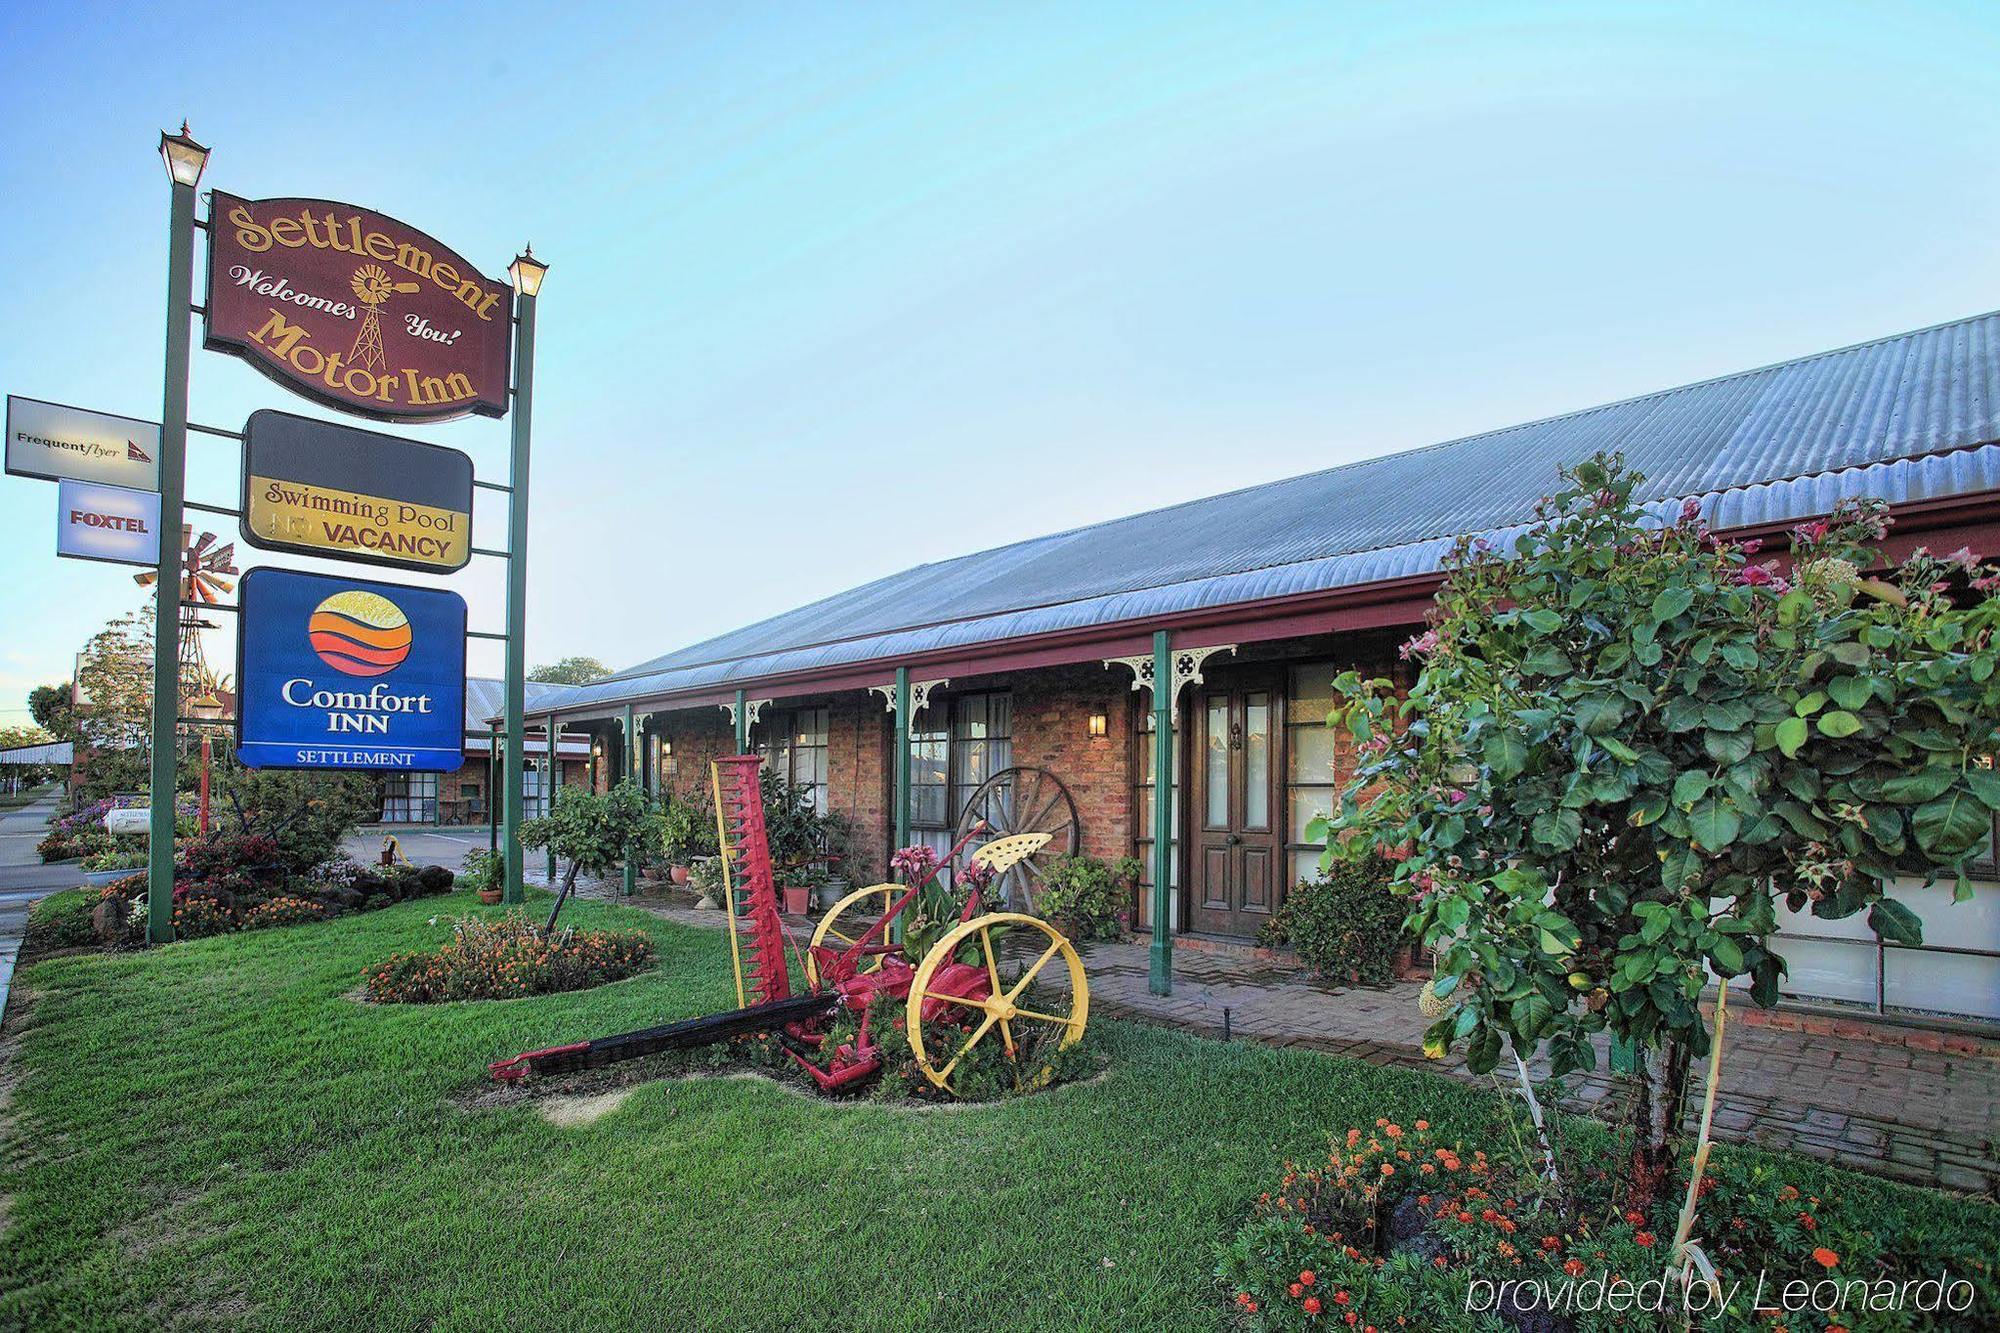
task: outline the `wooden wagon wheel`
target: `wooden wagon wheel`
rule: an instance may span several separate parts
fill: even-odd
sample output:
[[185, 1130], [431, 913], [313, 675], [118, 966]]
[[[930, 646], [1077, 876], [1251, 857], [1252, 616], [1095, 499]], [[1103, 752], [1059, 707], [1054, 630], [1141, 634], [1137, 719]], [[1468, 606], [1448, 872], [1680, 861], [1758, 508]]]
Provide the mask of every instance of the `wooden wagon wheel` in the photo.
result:
[[[819, 981], [817, 961], [813, 949], [833, 941], [828, 947], [843, 950], [853, 947], [873, 924], [887, 912], [896, 894], [904, 887], [894, 883], [883, 883], [854, 890], [839, 900], [824, 914], [812, 935], [805, 961], [808, 987], [818, 987]], [[877, 971], [882, 965], [884, 954], [873, 954], [862, 959], [857, 966], [857, 974]], [[878, 942], [888, 943], [886, 931]]]
[[[1012, 1057], [1032, 1031], [1042, 1036], [1056, 1035], [1059, 1049], [1074, 1045], [1085, 1034], [1088, 1006], [1088, 984], [1081, 961], [1067, 937], [1040, 918], [1018, 913], [989, 913], [954, 927], [927, 953], [912, 979], [904, 1022], [917, 1064], [931, 1084], [956, 1093], [951, 1077], [967, 1055], [983, 1041], [1000, 1040]], [[986, 969], [990, 991], [986, 996], [966, 997], [930, 990], [937, 969], [955, 961], [964, 946], [975, 943], [978, 955], [971, 964]], [[963, 1036], [953, 1036], [951, 1049], [929, 1050], [924, 1043], [922, 1013], [927, 1000], [945, 1002], [948, 1014], [972, 1025]], [[1018, 930], [1037, 947], [1035, 960], [1003, 986], [995, 932]], [[1068, 995], [1045, 991], [1037, 995], [1041, 1007], [1029, 1008], [1023, 1002], [1031, 985], [1050, 963], [1060, 958], [1068, 970]], [[1031, 1089], [1046, 1080], [1050, 1071], [1046, 1062], [1025, 1070], [1016, 1062], [1016, 1086]]]
[[1047, 863], [1054, 858], [1075, 853], [1080, 847], [1080, 826], [1075, 802], [1065, 785], [1045, 768], [1022, 766], [999, 771], [979, 786], [963, 806], [955, 836], [963, 839], [982, 819], [991, 829], [984, 841], [1024, 834], [1048, 834], [1048, 843], [1000, 875], [993, 888], [984, 895], [988, 901], [1028, 911], [1037, 911]]

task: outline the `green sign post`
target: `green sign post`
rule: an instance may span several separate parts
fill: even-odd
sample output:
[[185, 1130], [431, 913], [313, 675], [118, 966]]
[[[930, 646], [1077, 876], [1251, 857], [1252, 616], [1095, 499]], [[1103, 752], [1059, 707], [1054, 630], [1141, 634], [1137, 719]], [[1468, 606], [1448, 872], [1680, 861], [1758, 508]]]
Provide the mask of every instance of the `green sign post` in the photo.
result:
[[169, 171], [171, 184], [163, 403], [159, 443], [160, 531], [155, 602], [147, 910], [147, 938], [154, 943], [171, 942], [179, 702], [179, 640], [182, 573], [180, 536], [184, 515], [184, 462], [187, 427], [195, 188], [205, 167], [208, 150], [192, 139], [184, 123], [179, 135], [161, 134], [160, 151]]

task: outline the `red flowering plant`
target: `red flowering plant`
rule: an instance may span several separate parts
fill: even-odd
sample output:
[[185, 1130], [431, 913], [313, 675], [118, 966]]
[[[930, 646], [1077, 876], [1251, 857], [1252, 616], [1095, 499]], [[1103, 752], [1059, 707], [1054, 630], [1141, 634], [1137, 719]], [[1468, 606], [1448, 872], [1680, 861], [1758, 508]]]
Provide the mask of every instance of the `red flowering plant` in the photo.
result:
[[1709, 529], [1698, 501], [1641, 503], [1619, 458], [1602, 456], [1565, 471], [1566, 485], [1505, 551], [1471, 539], [1448, 558], [1431, 629], [1405, 646], [1423, 672], [1402, 698], [1388, 682], [1343, 675], [1333, 720], [1350, 731], [1363, 757], [1333, 819], [1308, 825], [1307, 839], [1329, 839], [1329, 858], [1389, 853], [1412, 907], [1409, 924], [1439, 956], [1434, 993], [1446, 1002], [1424, 1041], [1435, 1059], [1460, 1046], [1473, 1072], [1493, 1070], [1509, 1044], [1525, 1060], [1546, 1049], [1556, 1075], [1594, 1066], [1593, 1036], [1606, 1031], [1649, 1052], [1632, 1122], [1648, 1169], [1666, 1162], [1692, 1056], [1706, 1053], [1710, 1035], [1699, 1001], [1710, 974], [1745, 979], [1756, 1003], [1774, 1005], [1785, 966], [1775, 937], [1777, 900], [1829, 920], [1865, 913], [1874, 932], [1898, 944], [1921, 943], [1922, 923], [1883, 887], [1903, 874], [1957, 880], [1959, 898], [1971, 896], [1965, 869], [1993, 830], [2000, 778], [1985, 759], [2000, 745], [2000, 573], [1970, 554], [1915, 558], [1879, 577], [1868, 574], [1888, 522], [1880, 504], [1852, 503], [1792, 534], [1788, 569]]
[[[1670, 1191], [1645, 1198], [1628, 1170], [1572, 1159], [1562, 1172], [1573, 1187], [1564, 1196], [1538, 1195], [1545, 1181], [1526, 1161], [1435, 1140], [1422, 1120], [1401, 1136], [1385, 1118], [1370, 1135], [1354, 1129], [1335, 1141], [1324, 1166], [1290, 1163], [1219, 1253], [1215, 1278], [1239, 1319], [1255, 1329], [1393, 1328], [1401, 1318], [1418, 1328], [1508, 1328], [1492, 1305], [1498, 1284], [1512, 1280], [1548, 1294], [1589, 1281], [1642, 1283], [1662, 1279], [1671, 1260], [1677, 1207]], [[1970, 1308], [1952, 1312], [1846, 1309], [1836, 1321], [1853, 1331], [2000, 1326], [1990, 1226], [1938, 1226], [1934, 1196], [1882, 1187], [1856, 1195], [1833, 1181], [1731, 1153], [1716, 1155], [1696, 1188], [1702, 1203], [1696, 1238], [1718, 1271], [1727, 1303], [1696, 1321], [1716, 1333], [1765, 1333], [1773, 1324], [1755, 1309], [1760, 1276], [1766, 1302], [1789, 1281], [1867, 1282], [1873, 1292], [1949, 1273], [1977, 1289]], [[1651, 1315], [1602, 1308], [1571, 1311], [1578, 1333], [1657, 1327]], [[1467, 1313], [1477, 1283], [1485, 1315]]]

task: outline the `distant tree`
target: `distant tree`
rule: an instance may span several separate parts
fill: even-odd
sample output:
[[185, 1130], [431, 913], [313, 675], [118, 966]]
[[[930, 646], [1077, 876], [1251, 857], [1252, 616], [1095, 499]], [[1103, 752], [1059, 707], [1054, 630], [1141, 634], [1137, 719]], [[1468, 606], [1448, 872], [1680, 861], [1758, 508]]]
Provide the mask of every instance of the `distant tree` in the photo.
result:
[[569, 656], [549, 665], [538, 666], [529, 673], [528, 679], [538, 682], [574, 685], [588, 684], [612, 674], [611, 669], [599, 660], [589, 656]]
[[29, 693], [27, 699], [28, 707], [36, 725], [56, 740], [71, 740], [75, 739], [74, 722], [70, 683], [65, 682], [34, 687]]
[[151, 676], [153, 643], [151, 631], [140, 615], [128, 614], [112, 620], [85, 645], [78, 673], [83, 703], [72, 708], [76, 738], [98, 749], [146, 749], [150, 731]]
[[8, 749], [49, 743], [52, 737], [40, 726], [0, 725], [0, 749]]

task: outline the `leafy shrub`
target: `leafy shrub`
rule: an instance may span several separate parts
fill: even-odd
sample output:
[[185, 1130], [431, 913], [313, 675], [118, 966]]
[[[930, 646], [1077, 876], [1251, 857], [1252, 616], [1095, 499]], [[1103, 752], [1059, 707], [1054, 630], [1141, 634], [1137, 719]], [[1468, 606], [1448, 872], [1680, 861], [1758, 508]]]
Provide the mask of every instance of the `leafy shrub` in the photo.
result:
[[143, 868], [148, 864], [147, 839], [142, 837], [118, 836], [108, 840], [110, 844], [92, 851], [83, 857], [80, 867], [83, 871], [90, 872]]
[[297, 876], [338, 855], [342, 838], [380, 813], [375, 782], [364, 774], [247, 769], [232, 764], [219, 766], [215, 804], [220, 811], [236, 812], [241, 833], [271, 839], [285, 873]]
[[1260, 936], [1261, 944], [1291, 946], [1313, 970], [1338, 979], [1377, 985], [1392, 979], [1397, 955], [1414, 940], [1402, 928], [1410, 903], [1390, 887], [1393, 871], [1386, 859], [1370, 856], [1357, 861], [1337, 861], [1314, 878], [1298, 882]]
[[240, 928], [247, 931], [309, 923], [325, 920], [330, 914], [327, 908], [320, 903], [286, 894], [254, 906], [243, 913]]
[[38, 900], [29, 909], [26, 941], [33, 947], [44, 950], [66, 949], [87, 946], [95, 941], [92, 914], [100, 898], [97, 893], [87, 889], [67, 889]]
[[1077, 939], [1117, 939], [1127, 931], [1132, 891], [1138, 883], [1143, 869], [1136, 857], [1122, 857], [1108, 864], [1098, 858], [1077, 854], [1054, 858], [1048, 867], [1038, 911], [1047, 918], [1066, 922]]
[[369, 998], [379, 1003], [417, 1003], [506, 998], [579, 990], [627, 978], [641, 971], [652, 959], [651, 941], [641, 932], [616, 932], [566, 927], [546, 935], [527, 917], [511, 913], [493, 922], [470, 917], [454, 924], [452, 942], [435, 951], [394, 955], [365, 969], [363, 979]]

